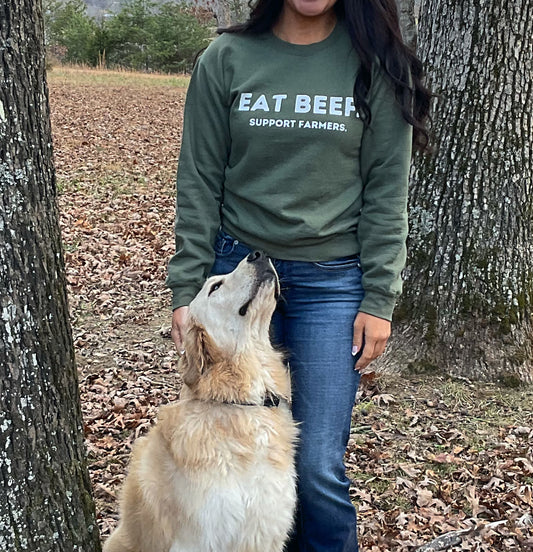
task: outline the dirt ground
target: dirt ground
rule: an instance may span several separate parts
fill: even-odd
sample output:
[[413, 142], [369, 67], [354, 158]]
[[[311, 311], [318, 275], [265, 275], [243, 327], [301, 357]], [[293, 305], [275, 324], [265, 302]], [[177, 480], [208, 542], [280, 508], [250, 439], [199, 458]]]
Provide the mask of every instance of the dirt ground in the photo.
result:
[[[187, 82], [185, 78], [56, 68], [49, 73], [54, 143], [65, 257], [90, 469], [102, 537], [107, 536], [117, 520], [116, 496], [123, 480], [132, 443], [154, 423], [158, 406], [178, 398], [180, 379], [175, 369], [176, 355], [169, 336], [170, 296], [164, 285], [166, 262], [173, 251], [174, 177], [181, 134], [181, 122]], [[352, 497], [358, 508], [361, 549], [366, 552], [411, 551], [447, 532], [465, 530], [447, 550], [512, 551], [533, 550], [533, 389], [510, 389], [422, 373], [388, 376], [364, 386], [355, 405], [352, 431], [346, 460], [352, 484]]]

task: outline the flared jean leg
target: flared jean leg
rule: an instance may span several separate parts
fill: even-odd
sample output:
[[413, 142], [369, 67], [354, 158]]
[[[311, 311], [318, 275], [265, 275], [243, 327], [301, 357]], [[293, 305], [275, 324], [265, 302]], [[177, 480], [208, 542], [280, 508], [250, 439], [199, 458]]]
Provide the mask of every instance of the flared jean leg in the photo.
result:
[[314, 263], [301, 263], [277, 261], [276, 265], [281, 276], [283, 297], [273, 318], [273, 339], [288, 351], [292, 383], [293, 415], [300, 424], [300, 441], [297, 458], [298, 488], [298, 510], [294, 534], [286, 550], [292, 552], [358, 552], [356, 514], [349, 495], [349, 481], [345, 474], [344, 456], [350, 432], [351, 414], [360, 377], [354, 369], [354, 359], [351, 353], [353, 333], [353, 323], [363, 296], [359, 263], [326, 269]]

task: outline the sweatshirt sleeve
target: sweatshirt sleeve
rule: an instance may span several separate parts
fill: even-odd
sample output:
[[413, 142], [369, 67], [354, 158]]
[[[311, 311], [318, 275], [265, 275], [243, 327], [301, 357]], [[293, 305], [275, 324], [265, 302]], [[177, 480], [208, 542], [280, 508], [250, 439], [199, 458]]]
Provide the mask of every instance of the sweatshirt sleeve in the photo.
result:
[[373, 71], [369, 102], [371, 113], [371, 124], [365, 129], [362, 139], [360, 155], [361, 171], [363, 182], [363, 206], [358, 228], [358, 236], [365, 294], [360, 311], [391, 321], [394, 306], [402, 288], [401, 273], [404, 267], [406, 258], [408, 182], [411, 156], [412, 128], [405, 120], [395, 99], [393, 88], [381, 69]]
[[222, 50], [217, 44], [218, 38], [201, 56], [192, 74], [185, 105], [183, 134], [177, 174], [177, 197], [175, 230], [176, 252], [169, 262], [166, 284], [172, 291], [172, 309], [188, 305], [202, 286], [214, 262], [214, 240], [220, 224], [220, 210], [223, 197], [224, 174], [230, 151], [229, 116], [229, 96], [224, 81]]

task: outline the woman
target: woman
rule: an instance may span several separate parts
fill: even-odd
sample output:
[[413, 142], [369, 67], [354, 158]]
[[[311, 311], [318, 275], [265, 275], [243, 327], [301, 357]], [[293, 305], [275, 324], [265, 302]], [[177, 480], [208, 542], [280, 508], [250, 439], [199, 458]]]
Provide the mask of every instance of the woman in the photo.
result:
[[355, 511], [350, 500], [343, 459], [350, 428], [351, 413], [361, 370], [382, 353], [390, 333], [390, 318], [401, 287], [400, 275], [405, 259], [407, 184], [412, 144], [423, 147], [428, 140], [424, 125], [431, 96], [421, 83], [421, 65], [402, 42], [394, 0], [259, 0], [247, 24], [226, 30], [201, 56], [192, 77], [186, 103], [184, 130], [178, 173], [176, 239], [177, 251], [170, 263], [167, 283], [173, 292], [173, 339], [180, 349], [186, 325], [187, 306], [209, 274], [230, 272], [250, 250], [261, 249], [271, 256], [281, 278], [282, 296], [272, 322], [273, 341], [288, 350], [293, 389], [293, 415], [301, 424], [301, 440], [297, 459], [299, 503], [295, 528], [288, 550], [311, 552], [353, 552], [358, 550]]

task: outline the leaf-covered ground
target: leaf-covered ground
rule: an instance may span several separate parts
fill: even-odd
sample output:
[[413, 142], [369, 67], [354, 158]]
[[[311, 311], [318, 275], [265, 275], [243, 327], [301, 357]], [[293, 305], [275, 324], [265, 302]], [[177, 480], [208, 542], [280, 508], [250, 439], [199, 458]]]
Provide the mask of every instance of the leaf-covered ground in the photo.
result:
[[[174, 177], [179, 147], [186, 78], [59, 69], [49, 72], [55, 155], [67, 273], [89, 461], [102, 536], [106, 536], [117, 521], [116, 497], [123, 480], [132, 442], [153, 424], [158, 405], [177, 399], [181, 380], [175, 370], [176, 356], [169, 337], [169, 295], [164, 287], [165, 265], [173, 249]], [[533, 390], [512, 389], [421, 374], [410, 374], [400, 377], [388, 377], [365, 386], [354, 409], [354, 420], [347, 461], [354, 501], [358, 506], [362, 552], [411, 551], [450, 531], [471, 530], [456, 538], [457, 545], [432, 550], [512, 551], [533, 550]]]

